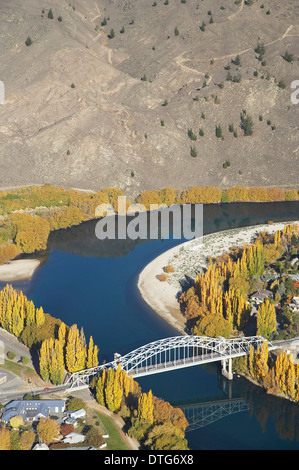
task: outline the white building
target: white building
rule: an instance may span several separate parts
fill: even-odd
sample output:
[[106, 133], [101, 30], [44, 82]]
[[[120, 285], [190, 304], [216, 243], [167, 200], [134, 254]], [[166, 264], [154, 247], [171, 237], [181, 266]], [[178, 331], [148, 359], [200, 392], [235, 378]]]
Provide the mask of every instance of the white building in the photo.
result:
[[65, 436], [65, 437], [63, 440], [63, 442], [73, 444], [84, 442], [85, 438], [85, 436], [81, 434], [73, 432]]

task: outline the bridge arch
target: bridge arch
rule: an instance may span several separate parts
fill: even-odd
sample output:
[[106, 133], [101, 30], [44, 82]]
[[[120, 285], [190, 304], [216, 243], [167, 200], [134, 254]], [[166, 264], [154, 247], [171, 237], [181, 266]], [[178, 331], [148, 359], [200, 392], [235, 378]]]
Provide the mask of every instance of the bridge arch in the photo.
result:
[[269, 350], [274, 349], [271, 343], [260, 336], [234, 338], [226, 339], [222, 337], [214, 338], [200, 336], [182, 335], [173, 337], [161, 339], [150, 343], [140, 347], [123, 356], [115, 354], [115, 359], [108, 363], [92, 368], [73, 373], [68, 379], [66, 383], [70, 383], [71, 387], [84, 385], [88, 384], [91, 376], [98, 375], [102, 370], [111, 368], [116, 369], [120, 363], [122, 371], [125, 371], [134, 378], [202, 364], [222, 360], [224, 365], [227, 360], [249, 354], [250, 347], [253, 347], [255, 351], [267, 341]]

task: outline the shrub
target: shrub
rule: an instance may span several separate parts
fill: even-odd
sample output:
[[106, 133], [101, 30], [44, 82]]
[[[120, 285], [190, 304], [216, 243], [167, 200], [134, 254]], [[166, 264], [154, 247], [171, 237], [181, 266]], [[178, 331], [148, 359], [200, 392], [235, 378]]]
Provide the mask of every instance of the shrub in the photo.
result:
[[191, 146], [190, 153], [191, 157], [195, 158], [196, 156], [197, 158], [197, 151], [194, 145], [192, 148]]
[[188, 136], [191, 140], [196, 141], [197, 139], [197, 137], [191, 128], [189, 129], [188, 130]]
[[164, 273], [162, 273], [158, 275], [157, 278], [159, 281], [164, 282], [168, 279], [168, 275]]
[[251, 117], [244, 112], [244, 110], [243, 110], [240, 116], [240, 122], [241, 120], [240, 126], [244, 132], [245, 137], [246, 136], [248, 136], [252, 135], [253, 131], [253, 122]]
[[221, 125], [217, 125], [215, 131], [216, 137], [218, 138], [222, 138], [222, 130]]
[[49, 19], [53, 19], [54, 17], [53, 12], [51, 7], [48, 13], [48, 17]]
[[282, 89], [285, 89], [286, 87], [286, 85], [284, 81], [282, 80], [279, 81], [277, 86]]
[[287, 50], [283, 56], [282, 56], [285, 61], [290, 62], [290, 63], [294, 61], [294, 57], [293, 54], [288, 53], [288, 52]]
[[175, 271], [175, 269], [172, 265], [168, 265], [164, 267], [164, 272], [166, 273], [170, 273]]
[[223, 163], [223, 168], [225, 169], [229, 167], [230, 166], [230, 162], [231, 161], [227, 160]]
[[32, 40], [31, 40], [30, 36], [28, 36], [25, 42], [26, 46], [30, 46], [32, 44]]

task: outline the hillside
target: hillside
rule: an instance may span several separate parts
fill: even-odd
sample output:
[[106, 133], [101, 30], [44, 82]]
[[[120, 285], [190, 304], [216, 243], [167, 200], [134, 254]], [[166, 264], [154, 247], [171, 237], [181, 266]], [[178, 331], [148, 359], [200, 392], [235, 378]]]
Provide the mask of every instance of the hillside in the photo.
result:
[[[1, 50], [0, 79], [5, 83], [5, 104], [0, 105], [0, 187], [48, 183], [70, 187], [97, 190], [103, 187], [118, 186], [129, 195], [136, 195], [145, 189], [157, 189], [168, 186], [183, 188], [198, 185], [215, 185], [224, 188], [234, 185], [292, 187], [298, 187], [299, 153], [298, 128], [299, 106], [291, 103], [291, 82], [299, 78], [299, 6], [295, 0], [250, 1], [251, 5], [239, 0], [168, 0], [71, 0], [53, 0], [49, 3], [36, 0], [2, 0], [0, 4], [0, 42]], [[246, 137], [240, 126], [240, 112], [253, 120], [253, 134]], [[258, 44], [265, 46], [262, 57], [254, 50]], [[197, 139], [192, 141], [187, 134], [191, 128]], [[216, 126], [221, 126], [222, 138], [216, 136]], [[293, 56], [291, 62], [284, 59], [286, 51]], [[195, 145], [197, 156], [192, 158], [190, 150]], [[53, 12], [53, 19], [47, 17], [50, 7]], [[32, 45], [24, 44], [29, 36]], [[233, 123], [235, 133], [228, 130]], [[109, 37], [112, 29], [115, 37]]]

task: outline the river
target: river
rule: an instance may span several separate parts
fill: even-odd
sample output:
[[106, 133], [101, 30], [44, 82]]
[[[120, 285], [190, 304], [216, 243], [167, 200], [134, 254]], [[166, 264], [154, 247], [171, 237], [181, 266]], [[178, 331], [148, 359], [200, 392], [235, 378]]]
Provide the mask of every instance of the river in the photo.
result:
[[[149, 262], [163, 252], [182, 242], [182, 240], [154, 240], [150, 241], [108, 240], [100, 241], [95, 236], [95, 221], [90, 221], [69, 229], [55, 232], [50, 235], [47, 251], [39, 255], [42, 263], [30, 281], [15, 282], [13, 287], [20, 288], [38, 306], [43, 306], [45, 311], [59, 318], [69, 325], [76, 323], [79, 328], [83, 326], [87, 341], [91, 334], [100, 349], [99, 359], [109, 361], [115, 352], [125, 354], [142, 345], [161, 338], [178, 335], [177, 331], [151, 310], [141, 297], [137, 287], [138, 275]], [[155, 395], [183, 408], [188, 415], [190, 426], [186, 433], [190, 449], [223, 450], [282, 450], [299, 449], [299, 406], [282, 399], [268, 396], [259, 388], [240, 377], [234, 376], [233, 382], [227, 382], [218, 371], [218, 362], [204, 366], [198, 366], [137, 379], [144, 391], [151, 389]], [[204, 205], [204, 234], [234, 228], [266, 223], [270, 220], [276, 222], [298, 220], [299, 202], [253, 203]]]

